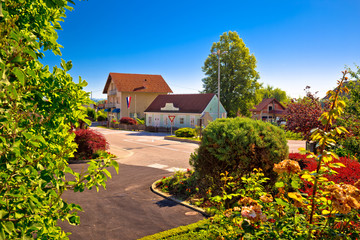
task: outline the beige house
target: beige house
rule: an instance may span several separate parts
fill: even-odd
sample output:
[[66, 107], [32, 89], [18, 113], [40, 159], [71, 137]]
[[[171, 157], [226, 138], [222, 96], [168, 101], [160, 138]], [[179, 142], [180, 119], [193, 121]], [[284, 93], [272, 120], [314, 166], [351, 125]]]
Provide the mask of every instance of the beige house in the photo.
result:
[[[102, 93], [107, 94], [107, 102], [105, 106], [105, 111], [107, 111], [109, 120], [115, 119], [118, 120], [124, 117], [131, 117], [144, 118], [145, 116], [144, 111], [153, 101], [158, 95], [172, 93], [172, 91], [161, 75], [137, 74], [114, 73], [110, 73]], [[127, 98], [132, 98], [128, 108]]]
[[252, 118], [265, 121], [274, 122], [278, 121], [282, 119], [285, 113], [286, 108], [277, 100], [274, 98], [266, 98], [268, 99], [263, 99], [262, 102], [255, 106], [253, 107], [256, 109], [249, 109], [252, 113]]

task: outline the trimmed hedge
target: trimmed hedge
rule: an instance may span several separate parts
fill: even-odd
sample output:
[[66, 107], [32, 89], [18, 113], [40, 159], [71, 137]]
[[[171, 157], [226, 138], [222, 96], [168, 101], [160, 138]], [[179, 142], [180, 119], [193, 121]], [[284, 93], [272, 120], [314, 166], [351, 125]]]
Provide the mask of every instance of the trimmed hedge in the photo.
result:
[[175, 136], [178, 137], [195, 137], [197, 135], [196, 130], [192, 128], [187, 127], [185, 128], [181, 128], [175, 131]]
[[215, 190], [221, 188], [220, 173], [230, 172], [228, 174], [238, 179], [252, 172], [254, 168], [261, 168], [265, 176], [269, 178], [268, 185], [272, 186], [275, 182], [277, 178], [277, 174], [272, 170], [275, 163], [282, 161], [288, 157], [288, 149], [287, 142], [284, 131], [278, 127], [272, 125], [272, 124], [261, 121], [238, 117], [238, 118], [217, 119], [209, 124], [204, 130], [201, 144], [197, 152], [191, 155], [190, 164], [199, 175], [199, 180], [201, 180], [204, 190], [210, 187]]

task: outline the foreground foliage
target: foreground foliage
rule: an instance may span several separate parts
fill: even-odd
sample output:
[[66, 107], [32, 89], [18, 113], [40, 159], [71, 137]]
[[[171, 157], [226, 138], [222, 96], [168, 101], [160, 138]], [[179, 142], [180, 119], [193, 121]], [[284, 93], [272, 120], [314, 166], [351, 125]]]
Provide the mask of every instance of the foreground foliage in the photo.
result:
[[78, 126], [79, 120], [89, 123], [86, 119], [86, 109], [81, 106], [91, 103], [87, 93], [82, 90], [87, 84], [80, 78], [78, 83], [74, 83], [72, 77], [67, 73], [72, 67], [71, 62], [61, 61], [61, 68], [57, 67], [50, 71], [48, 66], [43, 66], [39, 60], [44, 56], [43, 51], [49, 50], [59, 55], [61, 46], [57, 42], [57, 30], [61, 29], [59, 22], [64, 20], [66, 9], [71, 10], [66, 0], [53, 1], [49, 0], [8, 0], [0, 2], [2, 6], [0, 16], [0, 168], [0, 239], [67, 239], [67, 235], [57, 224], [58, 220], [67, 221], [71, 224], [79, 224], [79, 218], [76, 212], [81, 211], [81, 206], [62, 200], [62, 194], [67, 190], [82, 191], [86, 188], [105, 186], [106, 178], [111, 175], [105, 168], [112, 165], [118, 168], [117, 163], [108, 158], [101, 162], [89, 161], [89, 168], [81, 173], [75, 173], [68, 165], [67, 160], [72, 157], [77, 146], [74, 142], [75, 134], [71, 131]]
[[[273, 166], [273, 171], [279, 175], [273, 192], [268, 192], [262, 185], [268, 180], [260, 169], [255, 169], [252, 173], [241, 178], [243, 188], [234, 190], [234, 186], [240, 183], [226, 172], [221, 174], [221, 193], [211, 198], [217, 208], [216, 214], [206, 223], [194, 230], [201, 238], [206, 235], [208, 239], [360, 239], [360, 181], [356, 172], [360, 165], [354, 160], [346, 158], [339, 158], [332, 150], [332, 145], [336, 144], [335, 137], [347, 132], [344, 127], [333, 124], [344, 111], [345, 102], [339, 99], [340, 91], [347, 89], [341, 86], [346, 78], [346, 72], [339, 83], [339, 87], [335, 92], [331, 92], [329, 111], [322, 114], [320, 118], [323, 127], [312, 130], [311, 140], [317, 142], [316, 153], [308, 152], [303, 161], [306, 169], [301, 169], [298, 161], [290, 160], [284, 160]], [[169, 239], [184, 239], [194, 233], [184, 232]], [[226, 205], [226, 200], [240, 195], [240, 200], [230, 205]], [[350, 178], [344, 178], [344, 175], [351, 175]]]

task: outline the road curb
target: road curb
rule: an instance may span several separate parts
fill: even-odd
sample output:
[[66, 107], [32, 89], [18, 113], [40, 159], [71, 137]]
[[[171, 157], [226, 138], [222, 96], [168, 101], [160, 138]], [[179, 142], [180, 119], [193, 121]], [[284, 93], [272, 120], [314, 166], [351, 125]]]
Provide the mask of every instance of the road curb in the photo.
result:
[[207, 218], [211, 216], [210, 215], [206, 213], [204, 209], [200, 208], [189, 203], [190, 202], [180, 200], [176, 198], [171, 195], [160, 191], [156, 189], [156, 183], [160, 180], [156, 180], [150, 187], [151, 191], [160, 196], [164, 198], [168, 199], [186, 207], [193, 210], [198, 212]]
[[[87, 163], [91, 161], [99, 162], [103, 162], [105, 160], [103, 159], [87, 159], [83, 160], [68, 160], [68, 164], [78, 164]], [[117, 157], [115, 158], [111, 158], [111, 159], [116, 161], [120, 158]]]
[[200, 145], [201, 142], [199, 141], [192, 140], [188, 139], [184, 139], [175, 137], [165, 136], [164, 139], [167, 140], [182, 142], [192, 143]]

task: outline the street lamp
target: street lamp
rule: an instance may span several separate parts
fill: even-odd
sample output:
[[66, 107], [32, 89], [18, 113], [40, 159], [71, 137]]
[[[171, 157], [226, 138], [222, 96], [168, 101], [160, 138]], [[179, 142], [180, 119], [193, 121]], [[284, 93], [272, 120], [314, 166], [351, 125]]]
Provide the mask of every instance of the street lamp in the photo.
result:
[[218, 118], [220, 118], [220, 55], [222, 55], [228, 53], [227, 51], [220, 52], [222, 51], [219, 50], [216, 52], [211, 53], [218, 56]]

